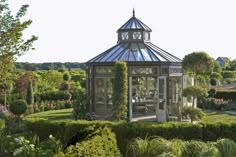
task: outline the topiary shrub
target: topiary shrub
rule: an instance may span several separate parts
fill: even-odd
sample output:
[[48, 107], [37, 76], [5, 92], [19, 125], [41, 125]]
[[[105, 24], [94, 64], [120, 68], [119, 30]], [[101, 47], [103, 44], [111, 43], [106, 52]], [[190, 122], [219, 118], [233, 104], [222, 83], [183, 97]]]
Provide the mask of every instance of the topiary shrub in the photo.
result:
[[127, 96], [128, 94], [128, 90], [127, 83], [128, 85], [127, 78], [127, 66], [125, 62], [116, 62], [115, 65], [115, 73], [113, 91], [113, 119], [116, 120], [125, 120], [127, 119], [127, 115], [128, 107], [127, 109], [128, 104], [128, 100]]
[[19, 99], [15, 101], [10, 105], [10, 108], [9, 106], [10, 112], [11, 112], [19, 117], [21, 115], [25, 113], [27, 109], [27, 105], [26, 101], [22, 99]]
[[210, 81], [210, 83], [212, 86], [216, 86], [217, 82], [218, 81], [214, 78], [213, 77]]
[[204, 117], [204, 113], [199, 108], [187, 107], [183, 107], [182, 112], [182, 116], [185, 118], [190, 118], [191, 122], [200, 120]]

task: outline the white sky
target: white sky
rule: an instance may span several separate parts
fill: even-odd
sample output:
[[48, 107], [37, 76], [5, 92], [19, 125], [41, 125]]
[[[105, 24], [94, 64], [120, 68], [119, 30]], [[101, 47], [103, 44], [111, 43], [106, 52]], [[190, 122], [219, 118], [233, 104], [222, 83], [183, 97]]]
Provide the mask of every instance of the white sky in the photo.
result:
[[222, 56], [228, 57], [232, 59], [236, 58], [236, 0], [65, 0], [9, 0], [13, 11], [17, 10], [21, 4], [30, 4], [27, 17], [33, 20], [33, 23], [25, 33], [25, 36], [34, 34], [40, 38], [34, 45], [36, 50], [29, 52], [18, 59], [18, 61], [37, 62], [85, 62], [106, 50], [116, 44], [117, 40], [116, 30], [132, 17], [132, 9], [135, 8], [137, 18], [138, 18], [153, 30], [151, 34], [151, 42], [156, 45], [182, 59], [185, 55], [194, 51], [205, 51], [211, 56], [215, 58]]

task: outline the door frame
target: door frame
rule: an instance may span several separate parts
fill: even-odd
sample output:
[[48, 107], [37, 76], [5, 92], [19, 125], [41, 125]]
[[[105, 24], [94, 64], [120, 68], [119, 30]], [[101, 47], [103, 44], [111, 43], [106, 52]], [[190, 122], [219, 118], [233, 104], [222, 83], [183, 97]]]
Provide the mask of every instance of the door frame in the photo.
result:
[[[157, 107], [156, 110], [157, 108], [156, 112], [157, 120], [159, 122], [163, 122], [167, 121], [167, 77], [165, 76], [159, 76], [157, 80], [157, 91], [158, 89], [157, 98]], [[164, 80], [163, 93], [160, 93], [160, 87], [159, 84], [160, 86], [159, 82], [160, 84], [160, 79], [163, 79]], [[163, 103], [162, 106], [159, 105], [161, 105], [160, 102], [161, 96], [163, 96], [162, 100], [163, 98], [162, 103]], [[159, 108], [161, 107], [161, 109]]]

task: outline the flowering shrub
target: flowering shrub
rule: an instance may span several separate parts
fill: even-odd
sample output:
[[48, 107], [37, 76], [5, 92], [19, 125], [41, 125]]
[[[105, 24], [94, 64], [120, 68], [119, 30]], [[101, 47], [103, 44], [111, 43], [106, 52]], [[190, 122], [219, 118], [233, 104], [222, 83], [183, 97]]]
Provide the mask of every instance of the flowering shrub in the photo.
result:
[[62, 148], [61, 143], [57, 140], [51, 135], [50, 135], [48, 139], [40, 143], [37, 143], [37, 140], [31, 140], [31, 141], [22, 136], [15, 137], [13, 136], [3, 136], [4, 134], [2, 133], [2, 137], [0, 133], [0, 156], [5, 156], [24, 157], [53, 157], [53, 155], [60, 152]]

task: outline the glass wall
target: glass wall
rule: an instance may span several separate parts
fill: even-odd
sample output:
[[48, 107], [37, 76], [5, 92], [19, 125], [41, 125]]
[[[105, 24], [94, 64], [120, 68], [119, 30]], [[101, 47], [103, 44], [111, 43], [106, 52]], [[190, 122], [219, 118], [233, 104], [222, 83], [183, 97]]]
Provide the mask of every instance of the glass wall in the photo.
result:
[[157, 104], [157, 78], [159, 70], [158, 67], [132, 67], [131, 69], [132, 83], [132, 105], [133, 117], [135, 117], [153, 115], [156, 113], [155, 108]]
[[112, 108], [112, 80], [114, 79], [110, 78], [96, 78], [95, 81], [95, 113], [98, 115], [104, 115], [109, 116], [111, 114]]
[[180, 109], [182, 102], [182, 77], [170, 77], [169, 80], [169, 100], [168, 111], [167, 111], [169, 116], [176, 116], [178, 117], [180, 113]]

